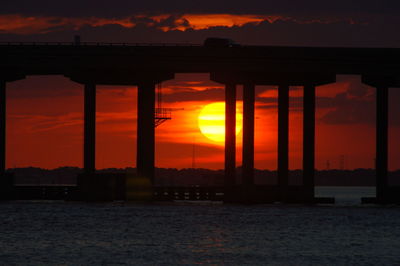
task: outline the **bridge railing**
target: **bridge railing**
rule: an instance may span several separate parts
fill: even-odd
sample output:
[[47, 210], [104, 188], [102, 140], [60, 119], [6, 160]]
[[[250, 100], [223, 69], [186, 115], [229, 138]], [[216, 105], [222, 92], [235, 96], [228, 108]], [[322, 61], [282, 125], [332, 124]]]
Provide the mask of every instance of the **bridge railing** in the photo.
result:
[[24, 46], [147, 46], [162, 47], [166, 46], [170, 47], [179, 46], [202, 46], [201, 44], [185, 43], [115, 43], [93, 42], [82, 42], [78, 43], [72, 42], [0, 42], [0, 46], [19, 46], [17, 45]]

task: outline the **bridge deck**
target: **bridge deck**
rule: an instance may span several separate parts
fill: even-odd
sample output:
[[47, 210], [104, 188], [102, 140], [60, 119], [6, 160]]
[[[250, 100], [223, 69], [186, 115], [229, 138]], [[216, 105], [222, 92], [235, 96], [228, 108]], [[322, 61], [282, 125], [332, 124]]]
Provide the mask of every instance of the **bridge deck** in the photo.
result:
[[0, 73], [19, 74], [23, 76], [30, 75], [64, 75], [79, 82], [82, 75], [86, 78], [98, 78], [97, 84], [111, 84], [116, 85], [134, 83], [135, 77], [131, 78], [133, 72], [142, 72], [138, 77], [141, 77], [143, 72], [191, 73], [208, 73], [221, 71], [225, 72], [286, 73], [320, 73], [343, 74], [371, 74], [397, 75], [400, 70], [400, 49], [394, 48], [340, 48], [318, 47], [287, 47], [265, 46], [215, 47], [210, 47], [188, 44], [114, 44], [90, 43], [79, 45], [72, 45], [72, 43], [3, 43], [0, 47]]

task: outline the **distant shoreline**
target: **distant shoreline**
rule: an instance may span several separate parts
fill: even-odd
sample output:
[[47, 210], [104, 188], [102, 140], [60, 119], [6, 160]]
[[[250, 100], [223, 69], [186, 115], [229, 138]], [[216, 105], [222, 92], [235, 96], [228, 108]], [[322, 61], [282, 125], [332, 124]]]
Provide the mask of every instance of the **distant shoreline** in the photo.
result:
[[[155, 185], [166, 186], [193, 186], [197, 185], [204, 186], [222, 186], [224, 178], [224, 170], [214, 170], [198, 168], [192, 169], [188, 168], [184, 169], [168, 168], [156, 168], [156, 172]], [[34, 167], [28, 167], [24, 168], [11, 168], [6, 171], [13, 174], [15, 184], [59, 184], [72, 185], [76, 184], [76, 178], [78, 174], [82, 173], [82, 169], [77, 167], [62, 167], [50, 170]], [[349, 187], [360, 186], [371, 187], [375, 186], [375, 169], [338, 170], [334, 169], [332, 170], [316, 170], [315, 177], [315, 182], [316, 186], [336, 186]], [[277, 172], [269, 170], [261, 170], [255, 169], [255, 180], [256, 184], [265, 185], [275, 185], [277, 182]], [[300, 185], [302, 182], [302, 170], [291, 170], [289, 173], [289, 185]], [[125, 172], [135, 174], [136, 168], [127, 168], [123, 169], [113, 168], [103, 169], [96, 171], [99, 173], [123, 173]], [[389, 172], [389, 184], [394, 185], [400, 185], [400, 170]], [[237, 180], [241, 175], [241, 168], [237, 167]]]

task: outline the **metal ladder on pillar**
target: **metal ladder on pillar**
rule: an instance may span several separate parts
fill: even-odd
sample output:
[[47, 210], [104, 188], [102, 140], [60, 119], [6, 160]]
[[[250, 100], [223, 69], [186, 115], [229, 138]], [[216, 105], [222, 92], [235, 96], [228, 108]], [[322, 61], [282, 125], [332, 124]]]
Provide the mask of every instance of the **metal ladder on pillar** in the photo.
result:
[[171, 111], [169, 108], [163, 108], [162, 105], [162, 83], [158, 83], [160, 84], [157, 84], [156, 93], [157, 91], [157, 102], [155, 110], [155, 127], [157, 127], [166, 121], [171, 119], [172, 118]]
[[157, 101], [155, 109], [155, 127], [157, 127], [168, 120], [172, 120], [172, 112], [175, 111], [184, 110], [184, 108], [163, 108], [162, 105], [162, 83], [158, 83], [156, 89], [156, 101]]

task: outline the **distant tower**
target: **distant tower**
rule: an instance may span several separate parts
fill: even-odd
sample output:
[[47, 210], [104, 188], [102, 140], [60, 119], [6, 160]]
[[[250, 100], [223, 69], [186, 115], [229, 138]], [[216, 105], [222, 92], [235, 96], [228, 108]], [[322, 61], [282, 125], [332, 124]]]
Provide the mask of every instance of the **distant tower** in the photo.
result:
[[331, 161], [327, 160], [326, 165], [326, 170], [330, 170], [330, 162]]
[[196, 142], [195, 138], [195, 136], [193, 140], [192, 155], [192, 169], [194, 169], [196, 165], [195, 164], [195, 140]]

